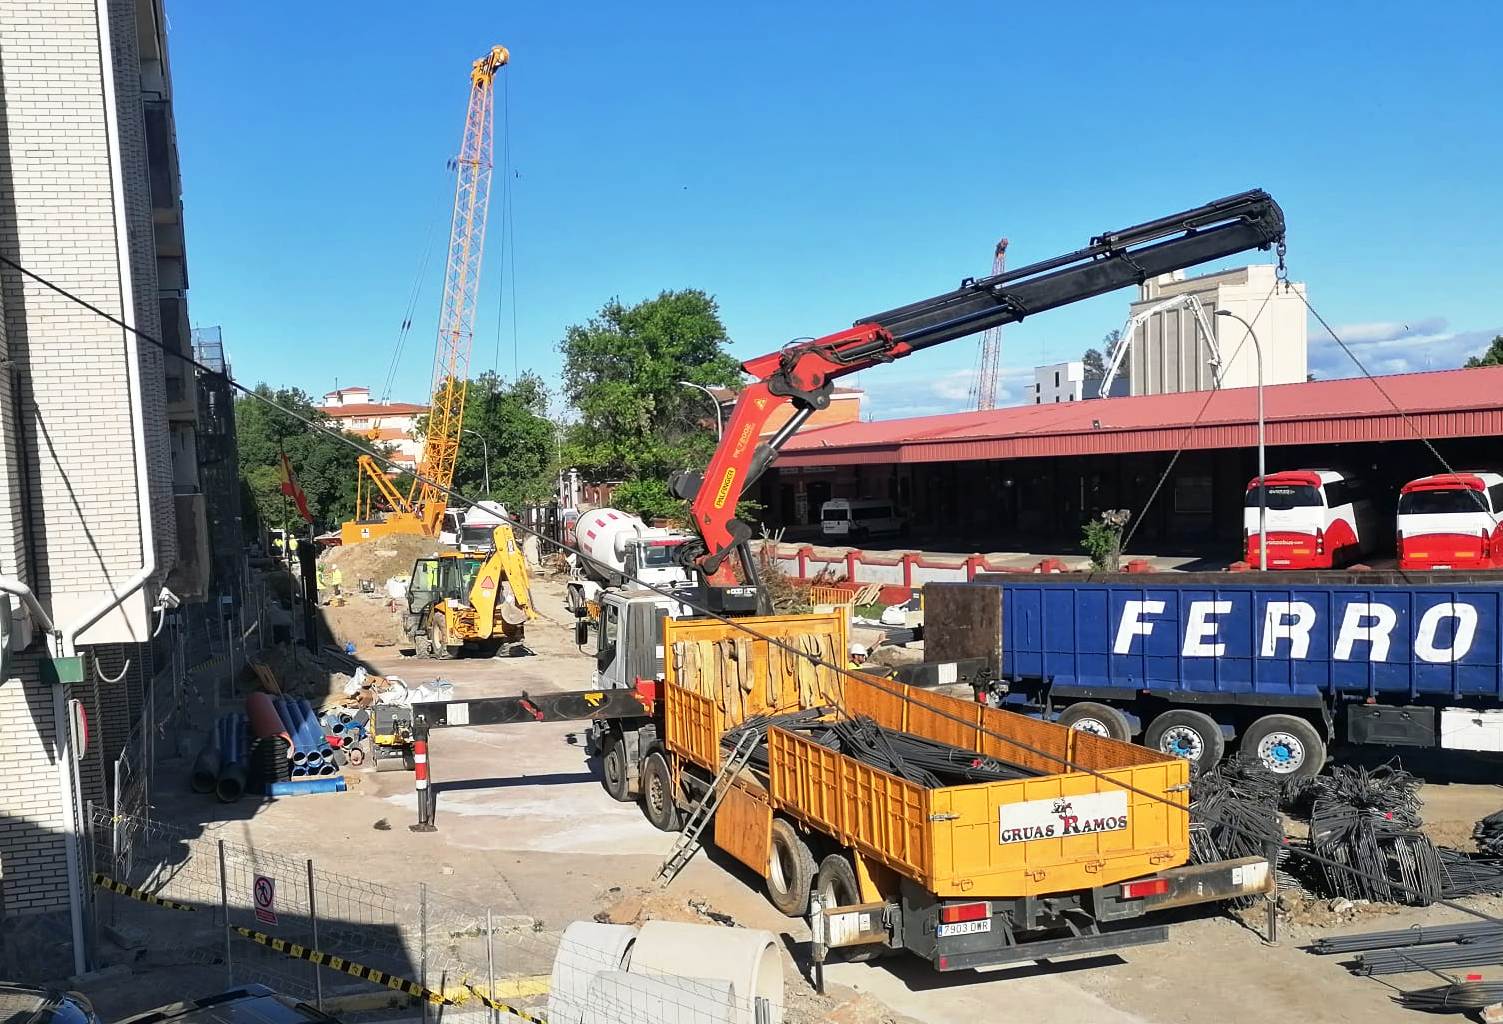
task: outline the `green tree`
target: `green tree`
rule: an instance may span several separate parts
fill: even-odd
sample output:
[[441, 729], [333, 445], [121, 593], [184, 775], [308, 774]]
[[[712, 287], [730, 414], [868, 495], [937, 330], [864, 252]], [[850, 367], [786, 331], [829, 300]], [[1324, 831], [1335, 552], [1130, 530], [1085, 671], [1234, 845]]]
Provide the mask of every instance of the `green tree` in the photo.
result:
[[1482, 355], [1469, 357], [1463, 365], [1467, 368], [1471, 368], [1503, 364], [1503, 335], [1498, 335], [1493, 338], [1489, 346]]
[[[1082, 359], [1084, 374], [1087, 379], [1104, 377], [1106, 368], [1103, 353], [1098, 348], [1089, 348], [1084, 352]], [[1111, 342], [1106, 342], [1110, 346]]]
[[549, 397], [546, 383], [533, 373], [526, 373], [510, 384], [491, 371], [469, 382], [463, 419], [464, 429], [479, 434], [485, 445], [473, 434], [462, 434], [453, 485], [461, 492], [472, 497], [483, 496], [486, 473], [485, 454], [489, 453], [490, 496], [511, 508], [544, 502], [551, 498], [555, 490], [558, 444], [557, 427], [549, 417]]
[[707, 386], [734, 387], [742, 380], [738, 364], [725, 350], [728, 340], [714, 299], [700, 290], [669, 291], [630, 307], [611, 299], [589, 323], [569, 327], [559, 347], [564, 357], [563, 394], [580, 418], [569, 431], [566, 461], [598, 479], [664, 480], [673, 469], [702, 466], [715, 446], [714, 428], [705, 429], [714, 416], [705, 395], [678, 382], [685, 380]]
[[[318, 531], [331, 529], [354, 515], [358, 451], [330, 434], [309, 428], [297, 419], [248, 396], [235, 400], [238, 467], [245, 493], [249, 496], [257, 523], [263, 527], [280, 527], [284, 522], [298, 524], [296, 508], [281, 493], [280, 453], [284, 450], [307, 500]], [[272, 389], [263, 383], [255, 387], [256, 394], [312, 420], [328, 422], [307, 394], [298, 389]], [[384, 450], [361, 438], [345, 435], [365, 447]]]

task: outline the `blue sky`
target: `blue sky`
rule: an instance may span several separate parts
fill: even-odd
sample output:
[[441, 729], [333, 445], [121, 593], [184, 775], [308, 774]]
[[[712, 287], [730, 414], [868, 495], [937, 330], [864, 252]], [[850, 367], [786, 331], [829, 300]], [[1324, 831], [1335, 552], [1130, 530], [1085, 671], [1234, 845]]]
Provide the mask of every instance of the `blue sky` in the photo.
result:
[[[736, 356], [746, 358], [953, 287], [961, 277], [986, 273], [996, 237], [1008, 236], [1013, 267], [1077, 248], [1092, 236], [1251, 187], [1266, 187], [1286, 209], [1291, 274], [1377, 373], [1454, 366], [1503, 328], [1503, 80], [1496, 74], [1503, 6], [1491, 1], [1438, 4], [754, 4], [210, 3], [169, 0], [170, 36], [195, 326], [221, 325], [238, 378], [322, 393], [337, 382], [381, 389], [429, 231], [439, 232], [392, 397], [421, 401], [430, 373], [450, 181], [444, 166], [457, 148], [471, 60], [499, 42], [514, 54], [503, 83], [509, 105], [516, 276], [502, 256], [500, 153], [472, 368], [512, 373], [515, 363], [556, 381], [559, 338], [613, 295], [632, 302], [669, 288], [700, 287], [718, 297]], [[976, 344], [964, 340], [861, 375], [881, 418], [963, 409]], [[1033, 364], [1075, 357], [1124, 318], [1127, 292], [1041, 315], [1005, 331], [1003, 398], [1019, 395]], [[1356, 372], [1312, 324], [1310, 367], [1326, 378]]]

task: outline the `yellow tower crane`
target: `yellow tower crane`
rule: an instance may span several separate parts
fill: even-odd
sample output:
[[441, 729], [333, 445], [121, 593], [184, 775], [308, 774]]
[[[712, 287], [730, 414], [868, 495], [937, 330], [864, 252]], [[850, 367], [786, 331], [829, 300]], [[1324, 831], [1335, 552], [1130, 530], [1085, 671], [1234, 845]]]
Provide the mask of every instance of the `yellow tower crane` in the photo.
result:
[[509, 51], [497, 45], [473, 64], [466, 120], [457, 162], [456, 186], [431, 389], [431, 405], [417, 477], [405, 495], [395, 487], [380, 464], [368, 455], [358, 459], [356, 518], [341, 525], [341, 542], [348, 545], [391, 534], [437, 535], [444, 516], [459, 449], [493, 168], [494, 82], [497, 72], [509, 62]]

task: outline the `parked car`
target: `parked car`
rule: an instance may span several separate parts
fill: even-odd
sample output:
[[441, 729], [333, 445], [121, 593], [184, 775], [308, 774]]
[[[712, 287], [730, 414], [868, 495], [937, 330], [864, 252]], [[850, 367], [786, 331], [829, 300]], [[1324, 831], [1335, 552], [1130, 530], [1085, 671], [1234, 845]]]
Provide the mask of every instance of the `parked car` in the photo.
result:
[[8, 1024], [100, 1024], [100, 1020], [91, 1002], [81, 993], [41, 988], [0, 982], [0, 1018]]
[[1401, 570], [1477, 569], [1503, 566], [1503, 530], [1500, 526], [1500, 515], [1503, 511], [1503, 474], [1487, 471], [1470, 471], [1432, 475], [1408, 482], [1401, 490], [1397, 510], [1397, 554]]

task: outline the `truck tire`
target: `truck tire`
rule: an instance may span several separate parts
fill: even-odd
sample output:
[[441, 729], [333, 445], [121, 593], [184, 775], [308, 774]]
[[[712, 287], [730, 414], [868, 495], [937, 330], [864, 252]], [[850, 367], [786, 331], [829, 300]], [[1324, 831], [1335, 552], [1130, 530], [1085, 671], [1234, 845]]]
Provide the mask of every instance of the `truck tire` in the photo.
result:
[[[825, 857], [820, 863], [814, 885], [825, 908], [854, 905], [862, 902], [859, 885], [850, 859], [842, 853], [833, 853]], [[885, 952], [885, 947], [871, 946], [849, 947], [839, 952], [839, 959], [850, 962], [865, 962], [876, 958]]]
[[625, 744], [621, 736], [615, 733], [608, 733], [603, 743], [601, 758], [601, 779], [604, 790], [617, 802], [627, 802], [631, 801], [630, 784], [626, 755]]
[[1132, 739], [1132, 727], [1126, 715], [1118, 709], [1095, 702], [1082, 702], [1069, 705], [1058, 715], [1057, 724], [1113, 739], [1125, 741]]
[[790, 917], [802, 917], [807, 911], [817, 869], [813, 855], [807, 844], [790, 822], [781, 818], [774, 818], [771, 829], [769, 864], [765, 881], [768, 898], [775, 908]]
[[647, 757], [643, 767], [641, 803], [645, 814], [650, 823], [662, 831], [678, 831], [680, 827], [680, 817], [675, 797], [671, 773], [666, 758], [661, 751], [655, 751]]
[[1326, 746], [1316, 728], [1306, 720], [1292, 715], [1274, 714], [1257, 719], [1242, 735], [1241, 751], [1280, 779], [1301, 779], [1314, 777], [1323, 769], [1326, 758]]
[[1220, 762], [1224, 754], [1225, 742], [1219, 726], [1210, 716], [1198, 711], [1183, 709], [1174, 709], [1161, 713], [1145, 731], [1144, 745], [1189, 760], [1195, 772], [1209, 772]]

